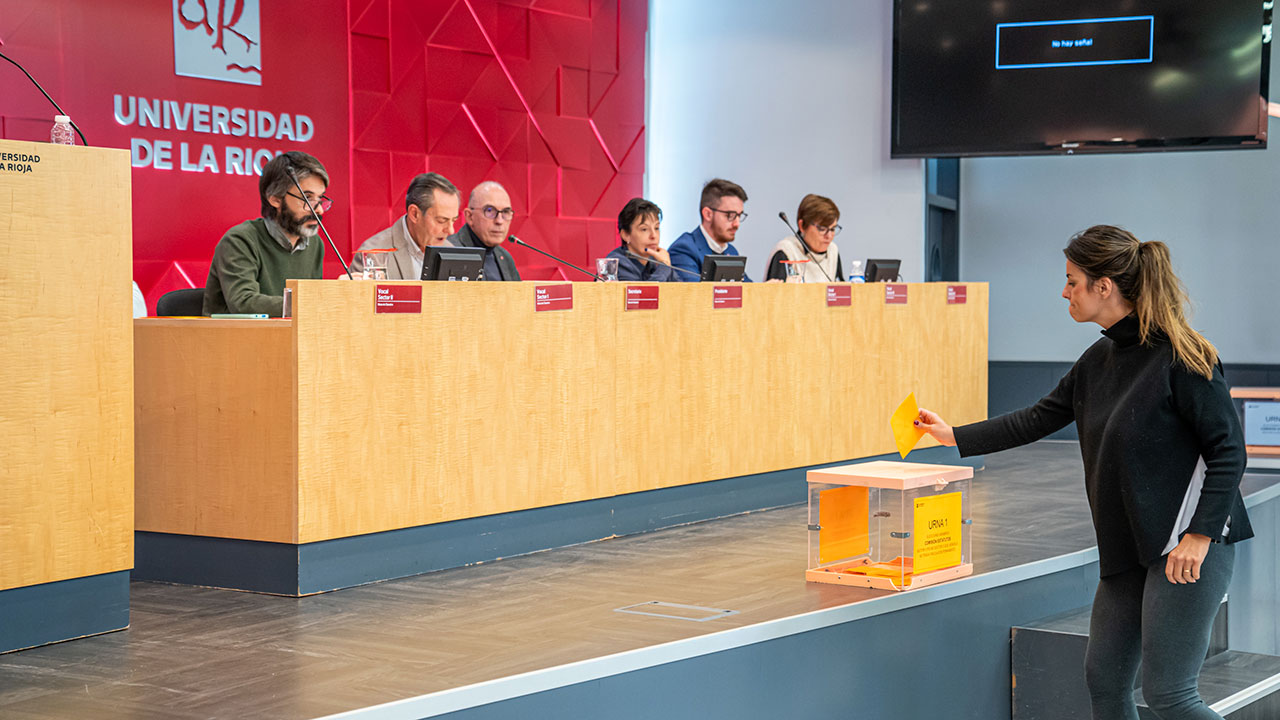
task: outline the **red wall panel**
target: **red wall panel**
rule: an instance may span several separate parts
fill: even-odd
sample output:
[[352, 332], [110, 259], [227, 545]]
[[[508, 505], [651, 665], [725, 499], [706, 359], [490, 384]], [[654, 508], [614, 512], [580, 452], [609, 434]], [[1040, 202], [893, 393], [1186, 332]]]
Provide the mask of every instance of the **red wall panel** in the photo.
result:
[[[237, 175], [226, 166], [228, 149], [245, 147], [272, 152], [298, 148], [319, 156], [331, 173], [335, 190], [346, 193], [349, 156], [345, 3], [332, 3], [329, 11], [317, 11], [315, 5], [298, 2], [262, 2], [257, 37], [261, 55], [261, 86], [176, 75], [174, 0], [4, 0], [0, 20], [0, 51], [26, 65], [80, 126], [91, 144], [129, 149], [133, 140], [172, 144], [173, 169], [133, 168], [133, 197], [135, 278], [152, 304], [165, 290], [204, 284], [213, 249], [225, 228], [258, 214], [257, 175]], [[314, 136], [305, 142], [198, 132], [189, 123], [186, 129], [141, 126], [140, 117], [125, 125], [115, 119], [114, 98], [142, 98], [149, 103], [233, 107], [308, 116], [314, 122]], [[46, 141], [54, 112], [18, 71], [6, 63], [0, 71], [5, 91], [0, 97], [5, 138]], [[183, 0], [188, 17], [233, 17], [235, 3], [224, 0]], [[219, 168], [183, 171], [180, 150], [185, 142], [193, 162], [205, 145], [211, 148]], [[341, 230], [349, 224], [349, 203], [339, 203], [330, 216], [332, 226]], [[92, 222], [91, 218], [74, 218], [74, 199], [68, 199], [69, 221]], [[224, 30], [225, 43], [240, 42]], [[207, 36], [203, 41], [212, 47], [217, 36]], [[323, 47], [339, 48], [338, 52], [316, 52]]]
[[[24, 64], [65, 108], [94, 145], [128, 148], [136, 141], [171, 144], [173, 169], [136, 164], [133, 172], [135, 276], [151, 304], [166, 290], [203, 284], [214, 245], [227, 227], [258, 214], [257, 178], [227, 168], [227, 150], [242, 147], [273, 152], [299, 148], [320, 157], [332, 175], [330, 195], [339, 200], [325, 221], [345, 255], [401, 214], [405, 187], [413, 175], [430, 169], [447, 175], [466, 193], [481, 180], [496, 179], [509, 189], [516, 212], [512, 230], [524, 239], [581, 264], [613, 248], [615, 215], [628, 198], [640, 194], [644, 169], [644, 46], [648, 5], [642, 0], [278, 0], [258, 2], [259, 31], [243, 35], [260, 47], [260, 86], [175, 74], [175, 7], [189, 17], [232, 19], [235, 0], [0, 0], [0, 51]], [[116, 96], [153, 103], [251, 109], [309, 117], [315, 135], [303, 142], [140, 125], [140, 117], [122, 124], [114, 114]], [[54, 112], [14, 67], [0, 63], [0, 138], [46, 141]], [[557, 272], [540, 257], [517, 250], [517, 262], [529, 279], [552, 277]], [[198, 171], [195, 160], [207, 144], [219, 166]], [[93, 222], [74, 215], [74, 199], [68, 199], [69, 222]], [[234, 30], [249, 27], [242, 17], [225, 35], [234, 44]], [[189, 168], [181, 168], [180, 147], [189, 147]], [[326, 271], [336, 275], [339, 266], [331, 259]]]
[[[401, 210], [404, 190], [412, 176], [426, 168], [446, 175], [466, 193], [482, 180], [495, 179], [508, 188], [516, 212], [512, 233], [581, 265], [607, 252], [616, 244], [615, 215], [626, 200], [641, 193], [644, 164], [644, 39], [647, 26], [647, 3], [640, 0], [352, 0], [350, 16], [352, 99], [352, 168], [373, 189], [357, 188], [352, 223], [355, 241], [385, 227]], [[549, 278], [556, 272], [540, 256], [516, 250], [517, 261], [528, 278]], [[383, 192], [390, 192], [393, 203], [383, 201]]]

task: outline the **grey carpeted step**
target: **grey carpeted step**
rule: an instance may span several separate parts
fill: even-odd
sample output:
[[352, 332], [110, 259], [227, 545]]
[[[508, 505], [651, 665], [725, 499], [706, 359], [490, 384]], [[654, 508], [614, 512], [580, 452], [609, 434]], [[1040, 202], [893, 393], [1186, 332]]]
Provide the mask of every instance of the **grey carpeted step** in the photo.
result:
[[[1276, 720], [1280, 715], [1280, 657], [1233, 651], [1226, 651], [1207, 658], [1198, 680], [1201, 698], [1211, 707], [1230, 720]], [[1134, 692], [1141, 720], [1158, 720], [1155, 714], [1147, 707], [1140, 688]]]
[[[1089, 629], [1090, 608], [1086, 607], [1047, 617], [1026, 625], [1012, 628], [1011, 647], [1013, 697], [1012, 702], [1013, 720], [1073, 720], [1090, 716], [1089, 700], [1084, 678], [1084, 661]], [[1208, 656], [1212, 657], [1224, 651], [1227, 644], [1227, 606], [1224, 600], [1215, 619]], [[1280, 714], [1268, 719], [1280, 720]]]

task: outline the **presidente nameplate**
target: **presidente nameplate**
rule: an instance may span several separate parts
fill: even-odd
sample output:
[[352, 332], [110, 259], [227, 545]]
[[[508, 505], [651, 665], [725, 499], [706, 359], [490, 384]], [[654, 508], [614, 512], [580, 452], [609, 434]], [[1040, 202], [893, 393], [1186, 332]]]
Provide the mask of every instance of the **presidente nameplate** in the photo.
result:
[[742, 308], [743, 289], [740, 284], [731, 284], [729, 285], [715, 285], [713, 288], [713, 309], [719, 309]]

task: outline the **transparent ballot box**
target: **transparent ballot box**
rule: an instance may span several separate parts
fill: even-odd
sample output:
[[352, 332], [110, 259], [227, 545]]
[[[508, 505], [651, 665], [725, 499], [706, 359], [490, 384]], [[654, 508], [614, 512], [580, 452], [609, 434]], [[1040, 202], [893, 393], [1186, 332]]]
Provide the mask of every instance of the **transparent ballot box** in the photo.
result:
[[973, 471], [970, 467], [885, 461], [875, 461], [808, 471], [808, 565], [806, 580], [898, 591], [933, 584], [972, 573], [970, 491]]

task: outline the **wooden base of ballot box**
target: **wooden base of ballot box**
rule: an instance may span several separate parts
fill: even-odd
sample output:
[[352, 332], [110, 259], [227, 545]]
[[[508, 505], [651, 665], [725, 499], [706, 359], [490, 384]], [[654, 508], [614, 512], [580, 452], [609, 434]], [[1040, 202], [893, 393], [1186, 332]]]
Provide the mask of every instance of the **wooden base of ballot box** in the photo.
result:
[[[946, 569], [915, 575], [911, 573], [909, 558], [901, 558], [899, 562], [881, 563], [874, 563], [866, 559], [825, 567], [806, 570], [806, 581], [898, 591], [931, 585], [972, 574], [974, 565], [966, 563]], [[894, 578], [905, 578], [905, 586], [898, 586]], [[893, 572], [902, 566], [902, 560], [906, 565], [905, 572]]]

